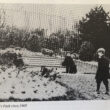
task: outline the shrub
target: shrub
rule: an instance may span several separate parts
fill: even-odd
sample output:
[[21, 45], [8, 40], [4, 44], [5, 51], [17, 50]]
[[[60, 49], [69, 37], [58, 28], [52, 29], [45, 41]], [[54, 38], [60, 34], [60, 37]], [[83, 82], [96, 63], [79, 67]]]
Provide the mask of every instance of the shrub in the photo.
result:
[[17, 54], [13, 52], [14, 53], [12, 53], [8, 51], [2, 54], [0, 54], [0, 63], [1, 65], [5, 65], [12, 66], [13, 65], [13, 61], [17, 58]]
[[93, 60], [94, 53], [95, 49], [92, 43], [87, 41], [84, 41], [81, 46], [79, 52], [79, 58], [84, 61], [89, 61]]
[[54, 52], [53, 51], [49, 49], [44, 48], [41, 50], [44, 55], [47, 55], [52, 56]]

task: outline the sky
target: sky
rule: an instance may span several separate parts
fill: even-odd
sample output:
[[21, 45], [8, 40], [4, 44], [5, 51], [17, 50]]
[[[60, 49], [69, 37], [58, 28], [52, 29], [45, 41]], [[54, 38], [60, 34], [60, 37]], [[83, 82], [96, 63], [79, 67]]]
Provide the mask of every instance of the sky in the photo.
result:
[[[82, 19], [82, 17], [85, 17], [85, 14], [89, 12], [91, 8], [93, 8], [101, 5], [94, 4], [90, 5], [90, 4], [71, 4], [73, 5], [69, 4], [0, 4], [1, 14], [4, 9], [6, 13], [5, 15], [7, 25], [8, 23], [11, 26], [16, 26], [20, 28], [25, 28], [31, 30], [29, 29], [42, 28], [47, 29], [48, 33], [54, 32], [60, 29], [69, 29], [71, 30], [75, 23]], [[106, 12], [110, 12], [110, 5], [102, 5], [104, 8]]]

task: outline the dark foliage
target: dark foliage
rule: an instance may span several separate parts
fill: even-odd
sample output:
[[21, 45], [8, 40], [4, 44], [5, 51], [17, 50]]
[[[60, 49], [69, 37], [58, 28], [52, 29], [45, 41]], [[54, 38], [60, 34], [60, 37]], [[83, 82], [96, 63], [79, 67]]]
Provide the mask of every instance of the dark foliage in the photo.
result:
[[86, 41], [84, 42], [83, 42], [79, 51], [79, 58], [84, 61], [90, 61], [94, 59], [93, 55], [94, 56], [95, 49], [91, 42]]
[[96, 50], [101, 47], [105, 48], [108, 52], [110, 45], [110, 30], [109, 32], [110, 28], [110, 23], [109, 23], [110, 21], [109, 14], [107, 11], [106, 13], [102, 6], [98, 6], [100, 7], [95, 7], [93, 10], [92, 8], [88, 14], [86, 14], [86, 17], [79, 21], [79, 25], [80, 37], [81, 37], [83, 41], [88, 41], [92, 43], [94, 45], [95, 49]]

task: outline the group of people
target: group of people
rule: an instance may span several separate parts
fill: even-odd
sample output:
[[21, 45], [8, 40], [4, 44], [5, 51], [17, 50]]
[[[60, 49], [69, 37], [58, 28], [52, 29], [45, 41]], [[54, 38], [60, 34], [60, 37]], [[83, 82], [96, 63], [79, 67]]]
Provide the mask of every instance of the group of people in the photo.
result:
[[[105, 49], [104, 48], [100, 48], [97, 50], [97, 54], [98, 58], [97, 56], [98, 66], [95, 78], [96, 80], [97, 85], [97, 89], [96, 90], [99, 95], [100, 93], [100, 88], [101, 82], [103, 82], [105, 86], [106, 90], [105, 94], [109, 94], [109, 84], [108, 79], [110, 78], [109, 71], [109, 60], [105, 55]], [[77, 66], [75, 64], [74, 60], [72, 58], [70, 53], [68, 53], [64, 60], [62, 64], [62, 66], [65, 66], [66, 68], [66, 73], [76, 73], [77, 71]]]

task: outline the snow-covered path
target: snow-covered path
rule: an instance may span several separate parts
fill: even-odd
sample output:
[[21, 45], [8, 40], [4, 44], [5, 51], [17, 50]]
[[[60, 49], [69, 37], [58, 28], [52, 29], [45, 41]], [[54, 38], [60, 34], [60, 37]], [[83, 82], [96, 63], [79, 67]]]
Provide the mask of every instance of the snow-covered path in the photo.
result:
[[[74, 90], [75, 90], [82, 94], [82, 96], [83, 96], [87, 99], [92, 100], [107, 99], [107, 100], [109, 99], [110, 101], [110, 95], [105, 95], [105, 88], [102, 82], [100, 90], [102, 92], [98, 95], [96, 92], [96, 86], [95, 75], [93, 74], [68, 74], [64, 73], [62, 74], [61, 75], [61, 79], [58, 79], [58, 81], [65, 84]], [[109, 87], [110, 89], [110, 84]], [[109, 81], [110, 83], [110, 80]]]

